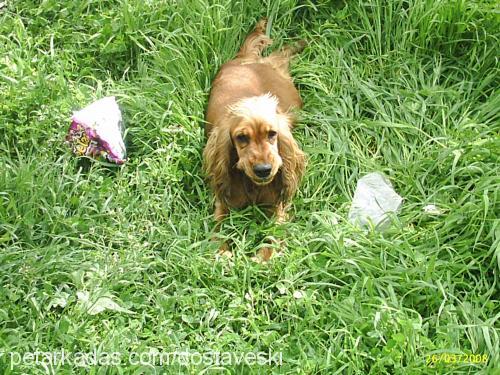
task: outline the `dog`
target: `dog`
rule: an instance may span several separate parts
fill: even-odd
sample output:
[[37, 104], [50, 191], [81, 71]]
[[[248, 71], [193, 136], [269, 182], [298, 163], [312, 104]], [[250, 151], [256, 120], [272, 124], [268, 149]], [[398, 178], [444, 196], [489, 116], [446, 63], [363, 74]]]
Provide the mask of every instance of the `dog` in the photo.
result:
[[[204, 169], [215, 198], [215, 210], [214, 214], [217, 228], [231, 208], [239, 209], [251, 205], [262, 206], [274, 216], [278, 224], [287, 221], [287, 210], [304, 173], [306, 162], [305, 154], [300, 149], [291, 132], [295, 118], [293, 111], [302, 107], [302, 101], [289, 73], [289, 62], [292, 57], [303, 50], [306, 43], [301, 41], [294, 45], [289, 45], [263, 58], [262, 51], [273, 42], [265, 33], [267, 21], [264, 19], [258, 22], [254, 30], [246, 38], [235, 58], [223, 64], [213, 81], [205, 118], [205, 132], [208, 139], [203, 154]], [[265, 262], [273, 256], [273, 247], [263, 247], [257, 254], [257, 260]], [[228, 245], [224, 243], [218, 254], [231, 256]]]

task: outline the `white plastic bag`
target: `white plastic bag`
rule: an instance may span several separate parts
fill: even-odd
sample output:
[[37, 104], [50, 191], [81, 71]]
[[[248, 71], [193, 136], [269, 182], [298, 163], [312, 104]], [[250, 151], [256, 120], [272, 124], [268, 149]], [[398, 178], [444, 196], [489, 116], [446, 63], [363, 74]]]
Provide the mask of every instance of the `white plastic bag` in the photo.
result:
[[403, 199], [394, 190], [389, 180], [382, 174], [378, 172], [374, 172], [366, 175], [358, 181], [349, 213], [348, 217], [350, 222], [361, 227], [367, 227], [371, 224], [378, 229], [382, 229], [387, 226], [390, 213], [397, 213], [401, 206]]
[[126, 151], [123, 139], [122, 116], [119, 108], [114, 97], [106, 97], [92, 103], [86, 107], [74, 113], [72, 117], [72, 122], [67, 135], [66, 140], [70, 145], [74, 153], [80, 156], [90, 156], [96, 158], [102, 157], [111, 162], [121, 164], [125, 162], [126, 158]]

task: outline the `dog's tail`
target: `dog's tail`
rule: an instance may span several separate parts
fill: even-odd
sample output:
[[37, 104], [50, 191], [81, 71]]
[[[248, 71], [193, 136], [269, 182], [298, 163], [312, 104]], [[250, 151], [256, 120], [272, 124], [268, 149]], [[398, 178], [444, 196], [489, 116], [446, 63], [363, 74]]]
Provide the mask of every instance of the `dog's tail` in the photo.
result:
[[267, 19], [264, 18], [257, 23], [255, 28], [253, 32], [248, 35], [236, 56], [238, 58], [253, 58], [257, 59], [261, 57], [263, 50], [268, 46], [272, 44], [272, 40], [265, 34], [267, 25]]

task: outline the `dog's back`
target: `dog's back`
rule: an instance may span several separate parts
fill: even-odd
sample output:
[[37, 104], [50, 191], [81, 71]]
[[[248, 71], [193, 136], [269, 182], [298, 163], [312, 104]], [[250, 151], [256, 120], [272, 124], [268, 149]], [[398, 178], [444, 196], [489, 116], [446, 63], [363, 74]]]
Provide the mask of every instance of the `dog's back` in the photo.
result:
[[270, 63], [264, 57], [261, 61], [252, 63], [241, 63], [239, 59], [233, 60], [223, 65], [216, 77], [213, 84], [207, 109], [206, 118], [207, 122], [206, 129], [208, 135], [212, 127], [217, 126], [218, 120], [224, 116], [228, 106], [232, 105], [244, 98], [263, 95], [269, 93], [277, 97], [279, 101], [278, 107], [281, 112], [287, 112], [292, 108], [299, 108], [303, 105], [300, 97], [290, 78], [284, 76]]
[[262, 95], [270, 93], [278, 98], [278, 108], [283, 114], [294, 108], [301, 108], [302, 104], [299, 94], [293, 83], [289, 73], [289, 61], [292, 56], [302, 51], [306, 43], [302, 41], [294, 45], [290, 45], [265, 57], [261, 57], [262, 51], [273, 42], [264, 34], [266, 21], [264, 20], [258, 23], [254, 31], [247, 38], [234, 59], [224, 64], [219, 71], [213, 83], [206, 114], [207, 123], [205, 127], [206, 135], [210, 134], [212, 127], [216, 126], [225, 115], [228, 107], [245, 98]]

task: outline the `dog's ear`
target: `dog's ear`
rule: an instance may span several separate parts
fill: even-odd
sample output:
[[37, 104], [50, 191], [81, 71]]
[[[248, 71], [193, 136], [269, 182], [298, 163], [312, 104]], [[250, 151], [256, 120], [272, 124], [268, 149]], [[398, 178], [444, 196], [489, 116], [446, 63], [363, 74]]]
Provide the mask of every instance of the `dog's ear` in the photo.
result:
[[291, 132], [291, 118], [286, 114], [279, 114], [278, 148], [280, 156], [282, 159], [281, 175], [282, 173], [282, 200], [285, 202], [290, 202], [296, 191], [304, 173], [306, 164], [306, 159], [305, 155], [299, 147]]
[[233, 145], [228, 127], [222, 126], [216, 126], [209, 136], [208, 140], [203, 153], [203, 159], [204, 169], [212, 189], [217, 198], [223, 200], [229, 196], [230, 190], [230, 177], [231, 171], [236, 161], [237, 157], [236, 151]]

